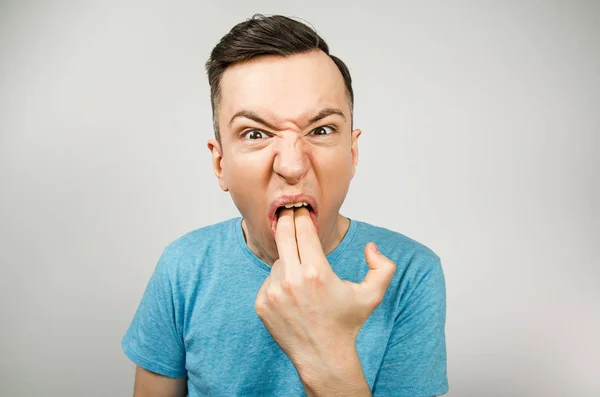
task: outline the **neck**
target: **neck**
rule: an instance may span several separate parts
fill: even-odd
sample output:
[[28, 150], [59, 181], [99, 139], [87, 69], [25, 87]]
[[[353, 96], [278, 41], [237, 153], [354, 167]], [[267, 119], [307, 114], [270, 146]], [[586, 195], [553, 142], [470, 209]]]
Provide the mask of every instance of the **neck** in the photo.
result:
[[[245, 219], [242, 219], [242, 228], [245, 240], [249, 248], [257, 257], [270, 266], [277, 260], [279, 256], [277, 250], [274, 240], [266, 241], [262, 241], [249, 229]], [[350, 220], [340, 214], [338, 214], [333, 224], [321, 233], [322, 235], [320, 239], [325, 256], [334, 251], [342, 241], [350, 226]]]

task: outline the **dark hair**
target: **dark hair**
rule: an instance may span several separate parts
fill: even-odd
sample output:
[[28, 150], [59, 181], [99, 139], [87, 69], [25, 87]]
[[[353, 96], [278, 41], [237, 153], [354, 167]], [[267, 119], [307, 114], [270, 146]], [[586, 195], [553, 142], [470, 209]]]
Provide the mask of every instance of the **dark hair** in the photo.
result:
[[220, 99], [220, 83], [222, 75], [227, 67], [235, 63], [247, 61], [255, 57], [263, 55], [275, 55], [286, 56], [320, 50], [329, 56], [337, 66], [344, 79], [352, 117], [354, 97], [350, 72], [342, 60], [330, 54], [328, 46], [315, 30], [302, 23], [281, 15], [267, 16], [256, 13], [253, 17], [234, 26], [229, 33], [225, 35], [213, 49], [206, 66], [211, 92], [211, 100], [213, 123], [215, 136], [220, 143], [220, 135], [218, 122], [217, 109]]

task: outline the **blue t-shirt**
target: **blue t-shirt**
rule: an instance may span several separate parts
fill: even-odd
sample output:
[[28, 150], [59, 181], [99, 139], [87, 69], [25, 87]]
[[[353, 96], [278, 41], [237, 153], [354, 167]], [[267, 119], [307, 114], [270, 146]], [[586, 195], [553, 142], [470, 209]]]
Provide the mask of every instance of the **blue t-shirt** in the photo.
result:
[[[122, 341], [124, 352], [136, 364], [150, 371], [174, 378], [187, 377], [188, 396], [306, 396], [295, 366], [272, 338], [255, 311], [254, 304], [258, 290], [270, 271], [270, 267], [256, 256], [246, 245], [239, 217], [193, 231], [171, 243], [164, 251], [151, 278], [131, 324]], [[447, 393], [445, 329], [445, 283], [439, 257], [425, 246], [403, 235], [362, 222], [351, 220], [349, 229], [338, 247], [326, 257], [335, 273], [342, 279], [360, 283], [369, 269], [364, 257], [364, 247], [370, 240], [377, 244], [381, 252], [396, 263], [396, 272], [381, 303], [366, 321], [357, 337], [357, 350], [366, 379], [375, 396], [435, 396]]]

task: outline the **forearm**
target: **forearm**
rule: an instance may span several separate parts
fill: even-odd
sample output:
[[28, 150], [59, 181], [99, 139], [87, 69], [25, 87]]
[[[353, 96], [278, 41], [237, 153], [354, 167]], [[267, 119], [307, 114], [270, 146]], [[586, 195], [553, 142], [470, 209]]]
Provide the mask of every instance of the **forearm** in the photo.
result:
[[298, 371], [308, 397], [339, 397], [372, 397], [371, 391], [365, 378], [357, 352], [355, 350], [346, 355], [335, 355], [332, 362], [323, 364], [312, 363], [304, 366], [297, 366]]

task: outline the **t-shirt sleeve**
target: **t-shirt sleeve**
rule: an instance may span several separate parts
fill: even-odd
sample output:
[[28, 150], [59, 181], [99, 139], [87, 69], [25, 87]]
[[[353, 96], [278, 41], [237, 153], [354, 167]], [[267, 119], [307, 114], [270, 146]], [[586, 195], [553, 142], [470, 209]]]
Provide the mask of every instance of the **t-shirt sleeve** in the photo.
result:
[[416, 254], [411, 263], [410, 275], [401, 282], [401, 290], [400, 306], [380, 369], [375, 380], [373, 391], [374, 396], [423, 397], [439, 396], [448, 392], [445, 333], [446, 301], [445, 280], [440, 261], [438, 256]]
[[181, 317], [178, 313], [177, 300], [174, 293], [173, 278], [169, 272], [173, 264], [165, 251], [161, 257], [147, 286], [140, 304], [128, 329], [121, 342], [125, 354], [136, 364], [148, 370], [168, 377], [177, 378], [185, 377], [187, 373], [185, 367], [185, 351], [183, 343]]

